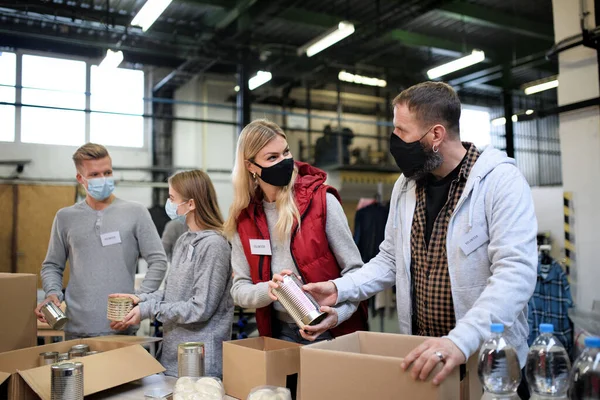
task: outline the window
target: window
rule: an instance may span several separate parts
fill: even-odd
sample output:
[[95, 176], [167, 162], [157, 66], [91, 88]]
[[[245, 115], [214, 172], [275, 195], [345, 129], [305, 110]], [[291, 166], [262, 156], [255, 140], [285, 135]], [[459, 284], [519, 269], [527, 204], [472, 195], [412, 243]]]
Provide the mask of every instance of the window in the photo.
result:
[[[0, 52], [0, 103], [15, 103], [16, 65], [16, 56], [14, 53]], [[15, 107], [10, 105], [0, 105], [0, 141], [15, 141]]]
[[[29, 105], [66, 108], [80, 110], [85, 110], [86, 63], [82, 61], [78, 61], [30, 55], [24, 55], [22, 70], [22, 104]], [[81, 111], [61, 110], [55, 109], [23, 106], [21, 112], [21, 142], [68, 145], [79, 146], [85, 142], [85, 113]]]
[[[144, 71], [112, 68], [101, 68], [93, 66], [91, 70], [91, 98], [90, 141], [107, 145], [133, 147], [144, 147], [144, 120], [143, 116], [144, 110]], [[110, 113], [101, 113], [97, 111], [102, 111]]]
[[490, 123], [490, 113], [486, 109], [466, 106], [462, 108], [460, 122], [460, 134], [461, 140], [473, 143], [480, 149], [491, 144]]

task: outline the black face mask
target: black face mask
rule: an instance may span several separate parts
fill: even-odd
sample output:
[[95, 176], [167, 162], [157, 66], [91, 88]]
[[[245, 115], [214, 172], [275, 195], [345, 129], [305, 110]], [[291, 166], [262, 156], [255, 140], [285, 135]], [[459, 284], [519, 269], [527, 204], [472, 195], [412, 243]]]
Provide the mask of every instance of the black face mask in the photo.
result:
[[293, 174], [294, 166], [294, 162], [293, 158], [287, 158], [280, 161], [280, 162], [269, 167], [263, 167], [253, 161], [249, 161], [252, 163], [260, 168], [261, 168], [261, 172], [260, 179], [269, 184], [274, 186], [283, 187], [288, 185], [291, 180]]
[[418, 140], [410, 143], [405, 142], [398, 136], [392, 132], [390, 139], [390, 152], [404, 175], [408, 178], [412, 177], [417, 172], [423, 170], [427, 159], [427, 154], [420, 141], [424, 137], [428, 134], [431, 128]]

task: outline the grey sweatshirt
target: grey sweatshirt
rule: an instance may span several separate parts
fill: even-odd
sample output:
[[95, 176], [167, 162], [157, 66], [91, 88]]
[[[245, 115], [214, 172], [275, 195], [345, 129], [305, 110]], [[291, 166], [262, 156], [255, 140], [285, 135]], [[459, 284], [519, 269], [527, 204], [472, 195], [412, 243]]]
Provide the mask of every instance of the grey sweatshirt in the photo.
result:
[[107, 304], [109, 293], [134, 293], [134, 280], [138, 258], [142, 256], [148, 263], [148, 271], [142, 283], [140, 292], [151, 292], [157, 290], [164, 277], [167, 266], [166, 257], [157, 231], [148, 211], [143, 205], [116, 198], [107, 208], [101, 211], [94, 210], [84, 201], [59, 210], [54, 220], [46, 258], [42, 265], [41, 274], [42, 282], [46, 295], [55, 294], [63, 301], [62, 290], [63, 274], [68, 260], [71, 272], [66, 292], [67, 316], [69, 320], [64, 330], [69, 334], [76, 336], [94, 336], [116, 334], [110, 328], [110, 322], [107, 318]]
[[[342, 276], [361, 267], [363, 263], [359, 251], [355, 244], [342, 207], [339, 201], [333, 194], [326, 193], [327, 207], [326, 232], [329, 245], [341, 269]], [[250, 272], [250, 268], [245, 256], [239, 236], [236, 232], [232, 242], [232, 265], [234, 272], [233, 288], [231, 292], [236, 305], [247, 308], [260, 308], [268, 306], [273, 302], [268, 295], [268, 282], [253, 284]], [[291, 255], [289, 239], [284, 243], [279, 243], [275, 239], [271, 239], [271, 248], [272, 252], [271, 265], [272, 274], [281, 273], [285, 268], [299, 274]], [[263, 202], [269, 231], [272, 238], [278, 215], [275, 203]], [[346, 302], [340, 304], [335, 307], [338, 313], [338, 325], [348, 319], [357, 309], [357, 303]], [[285, 322], [295, 322], [278, 301], [274, 305], [277, 317]]]
[[171, 267], [169, 271], [164, 290], [140, 295], [140, 310], [142, 318], [154, 317], [163, 324], [164, 336], [162, 351], [158, 359], [167, 370], [165, 374], [173, 376], [178, 375], [177, 350], [178, 344], [185, 342], [203, 342], [205, 346], [205, 360], [206, 376], [222, 377], [222, 342], [231, 339], [234, 305], [230, 292], [232, 281], [232, 274], [230, 260], [230, 245], [223, 236], [211, 230], [184, 233], [178, 240], [174, 249]]

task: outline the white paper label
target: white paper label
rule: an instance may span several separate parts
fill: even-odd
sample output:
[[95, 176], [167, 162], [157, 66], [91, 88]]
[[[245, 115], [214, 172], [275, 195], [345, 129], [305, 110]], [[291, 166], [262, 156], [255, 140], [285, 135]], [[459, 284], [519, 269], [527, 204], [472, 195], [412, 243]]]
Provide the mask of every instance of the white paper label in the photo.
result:
[[469, 255], [470, 254], [489, 240], [487, 233], [480, 227], [476, 227], [478, 228], [473, 228], [462, 238], [460, 246], [465, 255]]
[[119, 231], [114, 231], [116, 232], [104, 233], [106, 234], [101, 234], [101, 238], [102, 246], [106, 247], [112, 245], [121, 243], [121, 240]]
[[192, 245], [188, 245], [187, 260], [187, 261], [191, 261], [193, 256], [194, 248]]
[[272, 255], [271, 249], [270, 242], [269, 240], [255, 239], [250, 239], [250, 243], [251, 253], [255, 255]]

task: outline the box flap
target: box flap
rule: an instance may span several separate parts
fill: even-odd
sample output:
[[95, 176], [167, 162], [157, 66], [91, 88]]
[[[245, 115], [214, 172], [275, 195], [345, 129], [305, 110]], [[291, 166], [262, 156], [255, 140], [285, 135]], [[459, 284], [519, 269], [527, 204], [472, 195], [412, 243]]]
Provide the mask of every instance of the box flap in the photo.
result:
[[304, 346], [300, 344], [287, 341], [276, 339], [265, 337], [264, 340], [263, 350], [267, 352], [282, 350], [287, 349], [295, 349]]
[[0, 385], [6, 381], [11, 375], [11, 373], [4, 372], [0, 372]]
[[[151, 375], [165, 371], [164, 367], [157, 361], [142, 347], [138, 345], [132, 345], [111, 351], [77, 359], [84, 364], [84, 395], [89, 395]], [[51, 378], [50, 365], [18, 372], [30, 387], [44, 400], [50, 400], [50, 382]]]
[[164, 339], [157, 337], [136, 336], [118, 335], [109, 335], [111, 336], [94, 337], [92, 340], [98, 341], [117, 342], [137, 344], [143, 344], [156, 343], [161, 341]]
[[13, 350], [35, 346], [37, 342], [37, 332], [36, 317], [33, 311], [37, 304], [37, 275], [29, 274], [0, 273], [0, 303], [8, 305], [7, 309], [3, 311], [3, 320], [4, 326], [10, 327], [10, 329], [0, 329], [0, 352], [12, 351]]
[[227, 395], [240, 399], [245, 399], [254, 387], [267, 384], [267, 372], [266, 367], [265, 352], [260, 350], [264, 344], [263, 338], [256, 338], [254, 339], [247, 339], [228, 342], [223, 342], [223, 381]]

